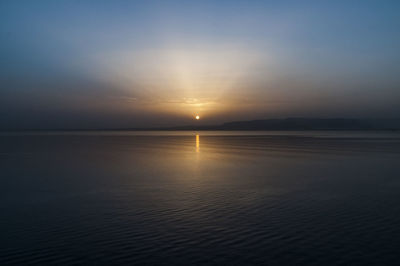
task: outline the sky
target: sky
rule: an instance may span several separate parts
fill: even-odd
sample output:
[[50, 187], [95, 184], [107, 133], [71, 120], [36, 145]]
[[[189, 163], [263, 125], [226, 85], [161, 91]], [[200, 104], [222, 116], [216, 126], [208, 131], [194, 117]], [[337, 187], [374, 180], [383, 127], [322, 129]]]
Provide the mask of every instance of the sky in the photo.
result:
[[[204, 125], [240, 120], [298, 117], [400, 118], [400, 0], [293, 1], [222, 0], [214, 1], [151, 1], [87, 1], [1, 0], [0, 6], [0, 129], [73, 128], [110, 128], [168, 126], [197, 124]], [[197, 122], [194, 118], [197, 114], [201, 117]]]

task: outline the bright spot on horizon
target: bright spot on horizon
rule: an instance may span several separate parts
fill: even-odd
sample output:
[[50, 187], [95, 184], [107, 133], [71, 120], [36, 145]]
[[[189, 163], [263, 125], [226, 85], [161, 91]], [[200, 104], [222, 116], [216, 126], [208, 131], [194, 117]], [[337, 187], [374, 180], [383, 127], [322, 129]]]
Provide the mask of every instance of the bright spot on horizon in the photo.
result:
[[200, 119], [200, 116], [198, 115], [196, 115], [195, 119], [198, 120]]

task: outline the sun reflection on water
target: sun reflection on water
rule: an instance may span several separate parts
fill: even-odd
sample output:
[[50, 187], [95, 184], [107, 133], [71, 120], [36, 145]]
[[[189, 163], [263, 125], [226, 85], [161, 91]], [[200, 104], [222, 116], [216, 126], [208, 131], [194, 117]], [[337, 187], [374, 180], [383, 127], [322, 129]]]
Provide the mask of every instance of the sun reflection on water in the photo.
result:
[[196, 134], [196, 152], [199, 152], [200, 146], [200, 141], [199, 134]]

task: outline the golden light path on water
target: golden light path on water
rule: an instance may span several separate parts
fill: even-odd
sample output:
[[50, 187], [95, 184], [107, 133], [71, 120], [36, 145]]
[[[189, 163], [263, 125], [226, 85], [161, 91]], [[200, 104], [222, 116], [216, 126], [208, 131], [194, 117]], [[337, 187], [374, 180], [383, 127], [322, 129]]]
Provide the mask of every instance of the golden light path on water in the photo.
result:
[[200, 148], [200, 138], [199, 134], [196, 134], [196, 152], [199, 152]]

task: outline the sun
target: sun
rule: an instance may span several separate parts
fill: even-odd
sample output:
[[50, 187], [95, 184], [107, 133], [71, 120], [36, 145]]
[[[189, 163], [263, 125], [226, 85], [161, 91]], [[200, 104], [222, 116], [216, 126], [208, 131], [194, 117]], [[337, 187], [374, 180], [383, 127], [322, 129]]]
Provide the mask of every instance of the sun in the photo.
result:
[[196, 120], [199, 120], [200, 118], [199, 114], [198, 116], [197, 114], [195, 117]]

